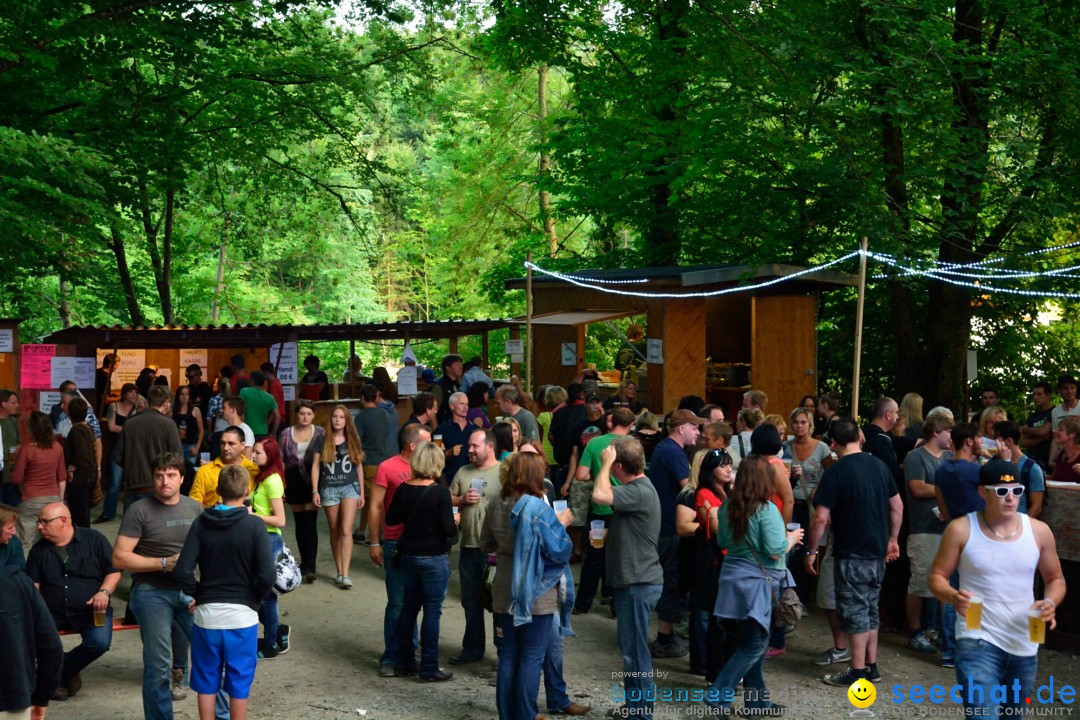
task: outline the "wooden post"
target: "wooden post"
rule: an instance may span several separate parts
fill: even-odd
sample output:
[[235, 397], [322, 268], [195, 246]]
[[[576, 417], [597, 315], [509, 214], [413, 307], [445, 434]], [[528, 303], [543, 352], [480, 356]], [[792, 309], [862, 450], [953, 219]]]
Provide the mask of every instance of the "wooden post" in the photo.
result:
[[527, 270], [526, 285], [527, 295], [526, 299], [527, 303], [526, 333], [525, 344], [526, 358], [525, 389], [527, 393], [532, 393], [532, 368], [533, 362], [532, 329], [533, 298], [532, 291], [532, 254], [530, 249], [527, 254]]
[[487, 331], [484, 331], [481, 335], [481, 344], [482, 342], [481, 352], [482, 368], [486, 374], [489, 370], [490, 366], [489, 359], [489, 335]]
[[349, 357], [347, 361], [347, 369], [349, 373], [350, 380], [349, 389], [349, 398], [357, 398], [356, 387], [356, 375], [354, 370], [351, 366], [352, 359], [355, 355], [356, 346], [355, 345], [355, 339], [350, 339], [349, 344]]
[[860, 388], [861, 356], [866, 278], [868, 238], [864, 237], [861, 242], [860, 265], [855, 336], [854, 365], [852, 403], [852, 418], [858, 421], [858, 408]]

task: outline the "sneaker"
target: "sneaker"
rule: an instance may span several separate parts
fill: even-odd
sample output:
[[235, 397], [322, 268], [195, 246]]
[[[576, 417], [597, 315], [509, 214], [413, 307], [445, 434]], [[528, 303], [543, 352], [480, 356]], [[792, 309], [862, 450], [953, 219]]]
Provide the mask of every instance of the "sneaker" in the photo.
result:
[[396, 677], [395, 669], [393, 664], [381, 664], [379, 671], [379, 676], [385, 678]]
[[290, 648], [290, 635], [291, 629], [289, 624], [280, 624], [278, 628], [277, 637], [276, 648], [279, 655], [286, 654]]
[[184, 684], [184, 670], [181, 668], [172, 668], [170, 675], [170, 691], [172, 699], [175, 701], [183, 700], [187, 695], [187, 690]]
[[653, 658], [680, 658], [686, 656], [689, 651], [686, 643], [677, 636], [673, 636], [672, 640], [667, 643], [662, 644], [658, 641], [654, 641], [650, 647], [650, 651]]
[[933, 653], [937, 651], [936, 647], [932, 643], [923, 632], [919, 631], [910, 637], [907, 643], [907, 647], [922, 653]]
[[68, 690], [64, 687], [57, 687], [51, 695], [50, 700], [55, 701], [65, 701], [69, 698], [69, 694]]
[[943, 654], [941, 660], [940, 666], [943, 668], [955, 668], [955, 660], [953, 656]]
[[66, 686], [69, 697], [73, 697], [81, 690], [83, 683], [81, 679], [81, 675], [77, 673], [69, 681]]
[[813, 663], [823, 666], [841, 662], [847, 662], [851, 660], [851, 653], [849, 648], [841, 650], [836, 648], [830, 648], [822, 653]]
[[865, 670], [856, 670], [850, 666], [840, 673], [823, 676], [823, 682], [827, 685], [846, 688], [861, 679], [866, 679], [867, 674]]
[[275, 659], [279, 654], [275, 646], [264, 639], [258, 641], [258, 646], [257, 654], [259, 659]]
[[336, 574], [338, 575], [335, 575], [334, 581], [333, 581], [336, 586], [341, 587], [342, 585], [342, 580], [343, 576], [340, 574]]
[[455, 675], [451, 672], [447, 672], [440, 669], [436, 673], [425, 676], [420, 676], [420, 680], [423, 682], [442, 682], [451, 680]]
[[881, 681], [882, 677], [878, 669], [876, 661], [875, 663], [868, 663], [866, 670], [866, 678], [872, 682], [877, 683]]
[[768, 647], [764, 655], [764, 659], [768, 660], [787, 653], [786, 647], [780, 648]]
[[304, 584], [313, 584], [317, 579], [317, 574], [313, 572], [309, 572], [303, 574], [302, 580]]
[[339, 585], [343, 589], [351, 589], [353, 586], [351, 579], [347, 576], [342, 576]]

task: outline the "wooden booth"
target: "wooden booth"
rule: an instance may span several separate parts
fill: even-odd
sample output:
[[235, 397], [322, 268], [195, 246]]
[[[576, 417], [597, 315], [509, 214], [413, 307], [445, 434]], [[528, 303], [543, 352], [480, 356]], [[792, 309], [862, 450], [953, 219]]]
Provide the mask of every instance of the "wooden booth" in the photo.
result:
[[[581, 271], [572, 276], [591, 287], [581, 287], [568, 281], [537, 274], [532, 279], [533, 388], [546, 383], [565, 384], [584, 368], [586, 325], [621, 317], [644, 315], [645, 338], [658, 341], [662, 363], [648, 363], [641, 390], [654, 411], [670, 412], [684, 395], [697, 395], [723, 406], [730, 416], [741, 404], [741, 395], [752, 386], [769, 394], [768, 410], [786, 415], [806, 394], [817, 394], [817, 312], [819, 292], [832, 288], [857, 285], [857, 277], [823, 270], [765, 288], [703, 298], [651, 298], [605, 292], [611, 290], [652, 295], [700, 293], [762, 283], [787, 276], [805, 268], [781, 264], [767, 264], [756, 268], [726, 265], [679, 266]], [[507, 289], [526, 289], [526, 278], [507, 280]], [[563, 354], [564, 343], [577, 350], [574, 364]], [[627, 285], [613, 281], [642, 280]]]

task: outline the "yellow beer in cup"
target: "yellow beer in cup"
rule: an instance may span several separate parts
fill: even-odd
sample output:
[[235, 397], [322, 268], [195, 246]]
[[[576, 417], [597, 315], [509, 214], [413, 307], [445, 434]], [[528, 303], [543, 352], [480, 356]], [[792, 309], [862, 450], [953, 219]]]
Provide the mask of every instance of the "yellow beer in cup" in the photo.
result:
[[979, 630], [981, 627], [981, 620], [983, 608], [983, 598], [974, 596], [970, 599], [966, 614], [966, 626], [968, 630]]
[[1037, 609], [1033, 609], [1028, 612], [1029, 636], [1029, 640], [1034, 643], [1041, 644], [1045, 643], [1046, 622], [1041, 619], [1041, 610]]
[[94, 627], [102, 627], [105, 625], [106, 617], [106, 610], [94, 610], [93, 614], [94, 616]]

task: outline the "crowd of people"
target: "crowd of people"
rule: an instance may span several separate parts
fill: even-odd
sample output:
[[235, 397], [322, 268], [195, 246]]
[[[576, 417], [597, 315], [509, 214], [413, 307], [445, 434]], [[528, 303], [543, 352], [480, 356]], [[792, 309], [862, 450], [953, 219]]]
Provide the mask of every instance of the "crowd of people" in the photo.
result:
[[[530, 394], [515, 379], [497, 388], [479, 365], [448, 354], [439, 377], [411, 399], [411, 413], [399, 424], [396, 392], [385, 373], [360, 387], [360, 409], [334, 404], [320, 427], [312, 399], [294, 401], [291, 425], [272, 364], [247, 375], [239, 355], [211, 387], [195, 364], [175, 392], [146, 372], [105, 408], [103, 426], [72, 382], [61, 387], [61, 401], [51, 414], [30, 412], [20, 436], [17, 394], [0, 390], [4, 504], [0, 504], [0, 565], [22, 569], [39, 590], [32, 592], [6, 569], [0, 608], [19, 605], [45, 632], [10, 629], [38, 652], [38, 674], [29, 651], [1, 694], [9, 708], [42, 718], [49, 700], [64, 700], [82, 690], [81, 672], [111, 647], [112, 597], [125, 571], [134, 578], [124, 624], [138, 625], [143, 645], [144, 717], [167, 720], [189, 687], [197, 693], [200, 718], [243, 717], [258, 662], [289, 652], [291, 628], [279, 621], [275, 565], [284, 559], [288, 524], [303, 583], [318, 582], [318, 512], [327, 516], [335, 587], [350, 591], [354, 542], [384, 571], [386, 598], [379, 675], [439, 683], [455, 679], [439, 659], [440, 622], [456, 557], [465, 631], [449, 665], [477, 664], [488, 656], [488, 622], [497, 656], [496, 703], [500, 720], [538, 718], [541, 677], [548, 714], [585, 715], [592, 708], [571, 701], [563, 673], [564, 638], [572, 635], [571, 618], [606, 605], [623, 661], [622, 714], [652, 715], [654, 659], [687, 658], [689, 672], [703, 678], [703, 702], [728, 713], [741, 693], [747, 715], [782, 715], [766, 688], [766, 662], [786, 654], [786, 636], [812, 601], [827, 617], [833, 640], [815, 662], [842, 667], [822, 677], [830, 687], [881, 681], [877, 638], [884, 628], [906, 629], [911, 652], [935, 656], [963, 680], [1033, 686], [1038, 644], [1027, 637], [1029, 611], [1052, 628], [1066, 589], [1050, 529], [1037, 518], [1046, 502], [1047, 479], [1080, 483], [1080, 405], [1075, 378], [1063, 376], [1055, 389], [1042, 381], [1031, 388], [1035, 411], [1020, 424], [1001, 407], [994, 389], [982, 389], [982, 408], [970, 422], [941, 406], [924, 413], [919, 395], [877, 399], [865, 426], [841, 415], [835, 398], [809, 396], [788, 413], [769, 413], [766, 393], [749, 389], [736, 409], [688, 396], [666, 415], [649, 410], [631, 371], [606, 398], [593, 372]], [[80, 634], [82, 643], [63, 655], [56, 674], [42, 664], [57, 653], [56, 630]], [[118, 517], [122, 490], [125, 511], [113, 546], [92, 526]], [[316, 358], [308, 357], [305, 385], [329, 384]], [[346, 379], [361, 380], [362, 364], [351, 362]], [[1042, 598], [1034, 599], [1030, 579], [1042, 576]], [[982, 626], [969, 620], [977, 604]], [[988, 695], [981, 706], [1000, 711]]]

